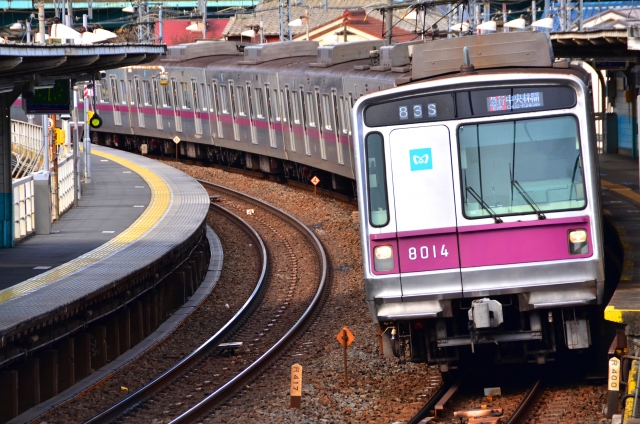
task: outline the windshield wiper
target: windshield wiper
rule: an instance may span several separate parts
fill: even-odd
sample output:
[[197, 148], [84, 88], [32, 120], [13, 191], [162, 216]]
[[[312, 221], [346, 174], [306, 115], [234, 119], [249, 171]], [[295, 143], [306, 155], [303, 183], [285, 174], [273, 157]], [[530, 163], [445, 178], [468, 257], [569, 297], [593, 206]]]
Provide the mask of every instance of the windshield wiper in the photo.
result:
[[516, 188], [519, 193], [528, 204], [535, 212], [540, 220], [546, 219], [546, 216], [544, 214], [533, 200], [517, 181], [516, 179], [511, 181], [512, 186]]
[[468, 187], [467, 186], [466, 191], [472, 195], [477, 202], [481, 204], [481, 205], [489, 214], [495, 221], [495, 223], [501, 223], [503, 222], [501, 218], [497, 216], [497, 215], [491, 208], [475, 191], [472, 187]]

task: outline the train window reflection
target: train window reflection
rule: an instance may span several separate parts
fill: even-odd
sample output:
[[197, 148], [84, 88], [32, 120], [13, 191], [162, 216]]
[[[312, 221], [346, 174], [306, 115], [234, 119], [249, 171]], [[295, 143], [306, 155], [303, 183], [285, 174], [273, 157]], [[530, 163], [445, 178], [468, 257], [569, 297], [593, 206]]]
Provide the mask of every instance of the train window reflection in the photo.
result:
[[381, 227], [386, 226], [389, 222], [388, 204], [385, 174], [384, 148], [382, 135], [377, 133], [371, 133], [366, 136], [365, 144], [366, 154], [367, 182], [367, 187], [368, 191], [370, 223], [373, 227]]
[[572, 115], [549, 118], [509, 121], [460, 126], [458, 131], [464, 212], [466, 218], [478, 218], [496, 215], [518, 215], [536, 213], [536, 209], [545, 212], [582, 209], [586, 205], [584, 181], [577, 121]]

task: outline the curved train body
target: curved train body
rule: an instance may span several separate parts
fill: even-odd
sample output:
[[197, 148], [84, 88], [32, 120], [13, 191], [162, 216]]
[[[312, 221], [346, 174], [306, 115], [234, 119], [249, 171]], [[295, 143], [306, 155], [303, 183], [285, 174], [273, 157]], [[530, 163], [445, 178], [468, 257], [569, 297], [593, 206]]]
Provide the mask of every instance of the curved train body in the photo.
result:
[[[562, 346], [577, 350], [591, 345], [589, 321], [593, 308], [602, 304], [605, 291], [601, 210], [589, 75], [578, 67], [554, 68], [545, 34], [524, 33], [473, 37], [381, 47], [381, 41], [319, 47], [313, 42], [278, 43], [246, 47], [242, 57], [233, 43], [204, 43], [170, 48], [167, 57], [149, 66], [108, 70], [97, 88], [97, 110], [105, 123], [92, 135], [94, 141], [132, 150], [174, 155], [176, 146], [171, 140], [178, 135], [180, 155], [250, 168], [305, 181], [318, 174], [324, 186], [353, 194], [356, 184], [359, 200], [366, 294], [372, 319], [380, 324], [388, 353], [445, 365], [480, 345], [498, 345], [498, 356], [542, 361]], [[483, 70], [466, 67], [458, 73], [464, 45], [471, 45], [472, 60]]]

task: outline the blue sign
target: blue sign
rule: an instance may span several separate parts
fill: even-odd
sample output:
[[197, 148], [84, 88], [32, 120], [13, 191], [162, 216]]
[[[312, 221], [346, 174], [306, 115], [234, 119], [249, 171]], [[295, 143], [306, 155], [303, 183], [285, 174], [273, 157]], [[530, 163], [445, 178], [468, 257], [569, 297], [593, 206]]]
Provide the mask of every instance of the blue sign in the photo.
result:
[[424, 148], [422, 149], [410, 150], [410, 167], [411, 171], [416, 171], [429, 170], [433, 168], [433, 165], [431, 152], [431, 148]]

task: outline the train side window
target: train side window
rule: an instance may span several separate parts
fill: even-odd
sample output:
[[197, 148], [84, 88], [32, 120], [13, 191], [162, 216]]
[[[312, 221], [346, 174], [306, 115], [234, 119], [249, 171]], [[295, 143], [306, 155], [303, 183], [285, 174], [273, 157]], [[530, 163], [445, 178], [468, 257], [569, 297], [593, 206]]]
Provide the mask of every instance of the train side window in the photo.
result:
[[348, 127], [346, 115], [346, 104], [345, 100], [341, 95], [339, 98], [339, 112], [340, 122], [341, 132], [344, 134], [348, 134]]
[[157, 77], [152, 79], [153, 89], [153, 98], [155, 107], [158, 108], [160, 105], [159, 98], [160, 100], [159, 87], [158, 81]]
[[256, 116], [256, 112], [253, 97], [252, 95], [251, 84], [247, 82], [246, 84], [246, 88], [247, 104], [248, 114], [250, 118], [255, 118]]
[[229, 83], [229, 92], [230, 98], [231, 114], [234, 116], [238, 116], [238, 106], [236, 97], [236, 94], [238, 93], [234, 92], [235, 85], [234, 87], [234, 82], [230, 80]]
[[255, 92], [256, 112], [257, 118], [264, 119], [265, 119], [266, 115], [264, 106], [264, 102], [263, 93], [261, 88], [257, 87], [256, 89], [255, 87]]
[[115, 76], [110, 76], [111, 92], [112, 90], [113, 103], [114, 105], [120, 103], [119, 95], [117, 86], [117, 82], [115, 78]]
[[306, 102], [307, 110], [306, 108], [307, 116], [307, 125], [311, 127], [316, 127], [316, 120], [314, 114], [314, 110], [313, 106], [314, 104], [314, 100], [312, 94], [313, 93], [307, 92], [306, 95]]
[[333, 124], [332, 126], [330, 99], [328, 94], [323, 94], [322, 102], [324, 118], [324, 122], [323, 122], [325, 130], [332, 131], [333, 129]]
[[336, 147], [338, 163], [340, 164], [344, 164], [343, 150], [339, 135], [339, 129], [340, 125], [339, 120], [339, 111], [337, 91], [336, 89], [332, 89], [331, 95], [332, 105], [333, 109], [332, 109], [334, 133], [336, 137]]
[[229, 114], [229, 99], [228, 90], [226, 85], [221, 85], [220, 88], [220, 98], [219, 96], [220, 104], [220, 111], [225, 114]]
[[198, 111], [200, 107], [199, 99], [197, 91], [197, 84], [195, 80], [192, 80], [191, 88], [192, 88], [191, 92], [193, 97], [193, 103], [194, 111]]
[[[269, 86], [269, 84], [265, 84], [265, 93], [266, 97], [265, 102], [265, 109], [268, 121], [272, 122], [274, 118], [274, 109], [272, 109], [273, 102], [271, 96]], [[277, 96], [277, 91], [276, 94]]]
[[135, 91], [133, 85], [133, 81], [130, 80], [128, 81], [129, 85], [129, 101], [131, 105], [135, 105], [135, 98], [136, 96]]
[[351, 113], [353, 105], [353, 99], [351, 94], [350, 92], [348, 99], [345, 103], [345, 124], [347, 129], [346, 134], [347, 132], [350, 137], [352, 133], [351, 122]]
[[207, 84], [207, 88], [209, 97], [209, 108], [210, 112], [216, 113], [219, 111], [219, 107], [218, 88], [217, 83], [214, 82], [213, 84]]
[[127, 104], [128, 100], [127, 99], [127, 89], [126, 84], [124, 80], [120, 80], [121, 101], [122, 103], [123, 104]]
[[207, 93], [211, 90], [207, 90], [204, 83], [201, 83], [200, 86], [199, 96], [201, 100], [201, 104], [202, 106], [201, 108], [204, 113], [208, 110], [208, 105], [209, 103]]
[[109, 93], [109, 89], [106, 77], [105, 79], [103, 79], [99, 82], [100, 90], [100, 102], [103, 103], [108, 103], [110, 102]]
[[236, 86], [236, 99], [237, 109], [238, 115], [242, 116], [246, 116], [246, 111], [245, 98], [244, 87], [240, 86]]
[[163, 107], [171, 107], [171, 91], [168, 85], [164, 85], [166, 86], [162, 86], [163, 94]]
[[300, 104], [299, 93], [295, 91], [291, 91], [292, 99], [293, 122], [298, 125], [302, 124], [301, 123], [300, 116]]
[[281, 90], [280, 97], [282, 114], [282, 118], [285, 123], [290, 121], [290, 97], [288, 88], [287, 86], [287, 90]]
[[379, 133], [368, 133], [365, 140], [368, 198], [369, 205], [369, 221], [372, 227], [383, 227], [389, 224], [389, 220], [388, 201], [385, 174], [384, 143], [382, 135]]
[[279, 98], [278, 91], [277, 89], [273, 89], [273, 98], [272, 100], [273, 114], [275, 121], [280, 122], [282, 119], [280, 106], [282, 102]]
[[147, 106], [151, 106], [152, 104], [151, 92], [150, 85], [149, 81], [145, 80], [143, 82], [143, 92], [144, 104]]
[[185, 81], [180, 83], [181, 88], [182, 102], [182, 108], [185, 109], [191, 109], [191, 105], [189, 93], [188, 85]]
[[177, 82], [175, 78], [171, 78], [172, 86], [172, 90], [173, 94], [172, 98], [173, 102], [173, 109], [177, 109], [179, 105], [178, 98], [179, 94], [178, 93], [178, 89]]

